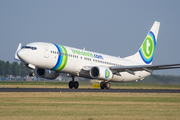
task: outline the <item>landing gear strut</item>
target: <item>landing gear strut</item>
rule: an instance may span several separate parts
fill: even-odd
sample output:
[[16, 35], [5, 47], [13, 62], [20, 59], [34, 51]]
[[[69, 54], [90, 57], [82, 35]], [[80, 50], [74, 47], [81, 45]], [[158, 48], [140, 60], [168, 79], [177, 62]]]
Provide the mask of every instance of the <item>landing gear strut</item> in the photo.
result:
[[76, 90], [79, 86], [79, 82], [78, 81], [74, 81], [75, 76], [72, 76], [72, 81], [69, 82], [69, 88], [72, 89], [74, 87]]
[[101, 90], [102, 89], [106, 89], [104, 88], [109, 89], [110, 89], [110, 83], [108, 82], [104, 82], [106, 81], [100, 83]]
[[32, 77], [36, 76], [35, 75], [34, 71], [30, 71], [32, 72], [29, 72], [29, 76]]

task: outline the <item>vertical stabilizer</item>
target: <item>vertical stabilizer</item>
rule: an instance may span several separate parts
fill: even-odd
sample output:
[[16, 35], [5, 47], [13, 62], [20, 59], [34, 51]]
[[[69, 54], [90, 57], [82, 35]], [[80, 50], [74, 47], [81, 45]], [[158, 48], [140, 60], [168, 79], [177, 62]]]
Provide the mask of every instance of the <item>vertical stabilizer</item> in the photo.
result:
[[140, 48], [134, 55], [124, 58], [125, 59], [138, 63], [141, 65], [151, 65], [152, 63], [153, 58], [155, 50], [156, 44], [157, 44], [157, 40], [160, 24], [160, 22], [155, 21], [153, 25], [147, 35]]

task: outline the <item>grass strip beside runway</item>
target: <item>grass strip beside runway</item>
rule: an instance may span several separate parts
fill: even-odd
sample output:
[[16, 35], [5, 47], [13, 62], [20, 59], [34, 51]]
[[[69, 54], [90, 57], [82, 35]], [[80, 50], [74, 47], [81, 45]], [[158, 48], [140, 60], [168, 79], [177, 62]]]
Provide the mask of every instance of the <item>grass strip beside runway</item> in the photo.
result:
[[55, 120], [64, 119], [68, 120], [72, 119], [85, 120], [94, 120], [125, 119], [156, 119], [160, 120], [171, 119], [180, 119], [180, 93], [174, 93], [173, 94], [167, 93], [109, 93], [65, 93], [61, 92], [57, 93], [52, 92], [40, 93], [23, 93], [15, 92], [11, 93], [3, 92], [0, 95], [0, 120], [6, 119], [7, 120], [11, 119], [15, 120], [30, 119], [28, 120], [35, 119], [42, 120], [47, 119], [51, 119]]
[[[58, 81], [27, 81], [0, 81], [0, 87], [13, 88], [69, 88], [68, 86], [68, 82]], [[178, 84], [152, 84], [131, 82], [129, 83], [111, 83], [111, 88], [128, 89], [180, 89], [180, 85]], [[79, 88], [93, 88], [93, 83], [88, 82], [84, 82], [80, 81], [79, 84]], [[94, 84], [98, 84], [100, 83], [96, 83]]]

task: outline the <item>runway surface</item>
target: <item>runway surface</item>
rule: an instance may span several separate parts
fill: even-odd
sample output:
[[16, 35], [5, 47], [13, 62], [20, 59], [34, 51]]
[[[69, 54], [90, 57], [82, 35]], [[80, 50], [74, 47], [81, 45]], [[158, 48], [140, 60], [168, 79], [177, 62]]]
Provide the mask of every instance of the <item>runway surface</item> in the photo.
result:
[[0, 92], [106, 92], [119, 93], [123, 92], [132, 93], [180, 93], [180, 89], [107, 89], [109, 90], [105, 89], [104, 90], [100, 89], [75, 89], [59, 88], [0, 88]]

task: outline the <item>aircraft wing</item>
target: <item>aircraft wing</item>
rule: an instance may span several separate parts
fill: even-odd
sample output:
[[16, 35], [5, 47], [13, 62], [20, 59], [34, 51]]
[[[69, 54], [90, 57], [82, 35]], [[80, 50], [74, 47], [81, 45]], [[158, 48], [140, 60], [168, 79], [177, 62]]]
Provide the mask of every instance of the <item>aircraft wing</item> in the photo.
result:
[[157, 70], [170, 69], [180, 68], [180, 64], [168, 64], [164, 65], [144, 65], [130, 66], [114, 66], [109, 68], [114, 72], [112, 73], [124, 72], [125, 72], [125, 71], [129, 73], [134, 74], [134, 71], [139, 71], [144, 70], [148, 72], [152, 73], [153, 70]]

